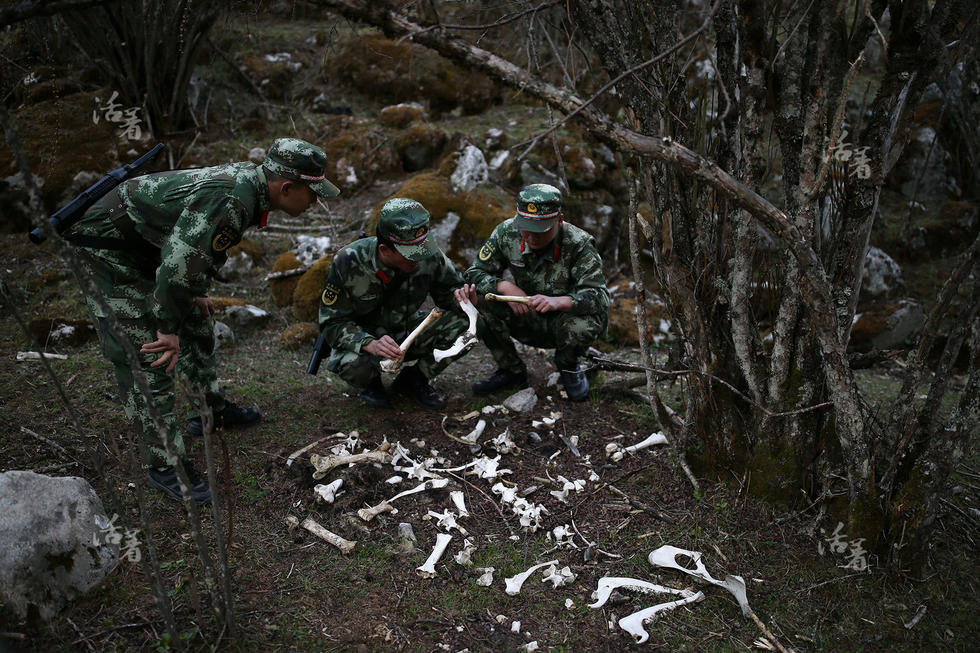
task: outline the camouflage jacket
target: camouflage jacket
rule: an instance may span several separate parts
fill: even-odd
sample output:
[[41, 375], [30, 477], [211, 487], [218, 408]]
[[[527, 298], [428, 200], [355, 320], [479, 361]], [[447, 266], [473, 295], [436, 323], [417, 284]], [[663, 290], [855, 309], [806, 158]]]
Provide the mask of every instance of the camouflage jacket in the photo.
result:
[[580, 228], [564, 222], [553, 242], [540, 252], [536, 252], [525, 246], [523, 240], [512, 219], [508, 219], [496, 227], [479, 252], [477, 258], [465, 273], [466, 281], [475, 284], [479, 297], [488, 292], [497, 293], [497, 285], [506, 269], [510, 270], [516, 284], [529, 295], [572, 296], [573, 304], [570, 313], [580, 315], [607, 313], [611, 301], [602, 272], [602, 263], [592, 236]]
[[[173, 333], [191, 310], [197, 310], [192, 298], [206, 295], [212, 279], [227, 259], [227, 249], [240, 241], [245, 228], [262, 224], [270, 206], [268, 187], [261, 166], [244, 162], [205, 168], [152, 173], [129, 180], [101, 200], [100, 204], [121, 203], [132, 223], [132, 231], [160, 252], [161, 261], [155, 272], [153, 312], [161, 332]], [[73, 230], [82, 233], [99, 225], [85, 225], [90, 212]]]
[[361, 347], [380, 335], [388, 334], [394, 337], [407, 332], [411, 326], [410, 322], [415, 313], [430, 294], [437, 307], [447, 310], [459, 310], [452, 292], [463, 285], [463, 278], [443, 252], [419, 262], [419, 269], [410, 275], [385, 266], [377, 258], [377, 238], [369, 237], [355, 241], [336, 253], [325, 281], [319, 312], [319, 324], [325, 339], [332, 347], [360, 352]]

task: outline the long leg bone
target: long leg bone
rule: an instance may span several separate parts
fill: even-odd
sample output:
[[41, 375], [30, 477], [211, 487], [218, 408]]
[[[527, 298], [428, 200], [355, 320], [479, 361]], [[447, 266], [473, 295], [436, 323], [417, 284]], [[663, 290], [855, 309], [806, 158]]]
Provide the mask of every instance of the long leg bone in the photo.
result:
[[417, 568], [419, 575], [425, 578], [433, 578], [436, 574], [435, 565], [444, 553], [452, 537], [450, 534], [440, 533], [436, 537], [436, 542], [432, 552], [424, 564]]
[[464, 301], [459, 304], [470, 320], [467, 329], [460, 335], [449, 349], [443, 350], [433, 350], [434, 361], [438, 362], [444, 359], [458, 354], [472, 347], [476, 342], [476, 329], [477, 319], [479, 314], [476, 308], [468, 301]]
[[705, 597], [701, 591], [688, 597], [665, 603], [660, 604], [641, 610], [619, 620], [618, 625], [624, 630], [633, 636], [637, 644], [645, 642], [650, 636], [643, 626], [644, 622], [654, 618], [658, 613], [672, 610], [682, 605], [702, 601]]
[[464, 495], [463, 491], [450, 491], [450, 497], [457, 509], [461, 518], [470, 516], [470, 514], [466, 508], [464, 501]]
[[635, 453], [635, 452], [654, 445], [662, 444], [666, 444], [667, 440], [663, 433], [658, 431], [652, 434], [645, 439], [631, 446], [626, 447], [625, 451], [629, 453]]
[[381, 370], [387, 373], [396, 373], [400, 371], [405, 353], [416, 338], [433, 322], [443, 315], [443, 310], [434, 307], [421, 323], [401, 342], [399, 346], [402, 351], [402, 358], [396, 359], [386, 359], [381, 362]]
[[358, 510], [358, 516], [365, 521], [370, 521], [379, 514], [393, 510], [391, 502], [397, 499], [429, 489], [437, 489], [447, 487], [449, 479], [428, 479], [414, 488], [398, 494], [370, 508], [362, 509]]
[[527, 570], [512, 577], [505, 579], [505, 593], [512, 596], [519, 594], [523, 584], [531, 574], [537, 570], [552, 565], [557, 565], [559, 560], [552, 560], [532, 566]]
[[350, 541], [328, 530], [311, 518], [306, 518], [301, 524], [294, 515], [288, 515], [285, 520], [293, 529], [298, 525], [320, 538], [338, 548], [345, 554], [349, 553], [356, 547], [356, 541]]
[[391, 446], [389, 442], [383, 442], [378, 448], [373, 451], [349, 455], [322, 456], [316, 455], [311, 455], [310, 460], [316, 470], [312, 477], [316, 480], [322, 479], [332, 468], [344, 465], [366, 462], [380, 462], [384, 463], [390, 461], [391, 457], [389, 450]]
[[484, 298], [488, 301], [507, 302], [528, 304], [530, 298], [527, 296], [501, 295], [493, 293], [486, 293]]
[[336, 438], [347, 437], [345, 433], [339, 432], [332, 435], [322, 437], [307, 445], [293, 452], [287, 459], [286, 466], [289, 468], [298, 457], [312, 449], [325, 440]]

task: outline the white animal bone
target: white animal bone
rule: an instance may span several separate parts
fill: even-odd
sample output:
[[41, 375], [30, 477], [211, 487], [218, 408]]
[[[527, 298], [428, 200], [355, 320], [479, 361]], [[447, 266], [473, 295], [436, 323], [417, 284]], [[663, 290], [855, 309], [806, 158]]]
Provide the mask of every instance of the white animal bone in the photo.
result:
[[596, 599], [594, 603], [589, 604], [589, 608], [599, 608], [607, 602], [613, 590], [622, 589], [636, 590], [647, 593], [668, 593], [688, 597], [695, 595], [691, 590], [671, 588], [641, 580], [625, 577], [603, 577], [599, 579], [597, 589], [595, 593]]
[[[747, 600], [745, 580], [740, 576], [726, 575], [724, 582], [716, 580], [709, 574], [701, 561], [702, 553], [685, 550], [671, 546], [665, 545], [650, 553], [648, 559], [651, 565], [676, 569], [690, 575], [695, 576], [712, 584], [724, 588], [732, 594], [739, 603], [743, 616], [749, 617], [753, 614]], [[675, 559], [677, 555], [684, 555], [690, 557], [694, 562], [696, 567], [693, 571], [678, 564]]]
[[482, 586], [487, 587], [492, 585], [493, 581], [493, 574], [496, 568], [492, 567], [486, 567], [484, 568], [480, 568], [483, 572], [479, 578], [475, 581], [478, 586]]
[[429, 489], [437, 489], [445, 487], [449, 483], [448, 479], [430, 479], [420, 484], [414, 488], [398, 494], [372, 507], [358, 510], [358, 516], [365, 521], [370, 521], [379, 514], [393, 510], [393, 506], [389, 504], [397, 499]]
[[316, 471], [313, 475], [314, 480], [318, 480], [322, 478], [332, 469], [339, 466], [367, 462], [376, 462], [387, 463], [391, 458], [391, 454], [388, 452], [391, 446], [386, 440], [376, 449], [372, 451], [349, 455], [325, 456], [312, 455], [310, 459]]
[[671, 610], [683, 605], [703, 600], [704, 596], [701, 591], [691, 596], [670, 602], [660, 604], [638, 611], [619, 620], [618, 626], [633, 636], [637, 644], [643, 643], [649, 638], [649, 634], [643, 626], [644, 622], [654, 618], [658, 613]]
[[555, 588], [571, 583], [577, 576], [570, 570], [570, 567], [566, 566], [560, 570], [558, 570], [556, 565], [551, 565], [546, 571], [542, 582], [551, 582]]
[[567, 524], [553, 528], [549, 535], [555, 542], [557, 546], [569, 546], [576, 548], [573, 541], [574, 533], [570, 527]]
[[512, 438], [508, 428], [503, 432], [491, 440], [490, 444], [498, 453], [503, 454], [509, 453], [519, 450]]
[[468, 434], [460, 438], [460, 440], [469, 444], [475, 444], [484, 431], [487, 425], [486, 420], [480, 419], [473, 430]]
[[506, 302], [528, 304], [530, 297], [528, 296], [502, 295], [487, 292], [484, 297], [488, 301]]
[[500, 494], [502, 502], [508, 504], [512, 504], [517, 498], [517, 492], [518, 490], [516, 486], [512, 488], [507, 486], [500, 482], [499, 482], [491, 487], [491, 491], [496, 494]]
[[427, 515], [437, 520], [437, 525], [441, 528], [448, 530], [455, 528], [464, 536], [468, 535], [467, 531], [457, 523], [455, 514], [448, 510], [444, 511], [444, 513], [439, 513], [429, 510]]
[[452, 538], [452, 535], [440, 533], [436, 537], [436, 542], [432, 552], [424, 564], [416, 569], [423, 578], [433, 578], [436, 574], [435, 565], [443, 554]]
[[540, 528], [542, 516], [550, 513], [543, 505], [532, 503], [521, 497], [514, 501], [512, 509], [515, 515], [518, 515], [520, 524], [525, 528], [533, 532]]
[[307, 452], [325, 440], [340, 437], [346, 437], [345, 433], [339, 432], [332, 435], [322, 437], [307, 445], [295, 451], [287, 457], [286, 466], [290, 468], [296, 458]]
[[512, 577], [505, 579], [505, 593], [512, 596], [519, 594], [522, 586], [527, 579], [531, 575], [537, 570], [551, 565], [555, 565], [559, 562], [556, 560], [553, 560], [535, 565], [524, 571]]
[[450, 491], [450, 498], [458, 510], [460, 518], [470, 516], [470, 514], [466, 508], [464, 501], [464, 493], [461, 491]]
[[288, 515], [285, 520], [293, 528], [298, 525], [332, 545], [340, 549], [342, 553], [346, 554], [351, 552], [356, 547], [356, 541], [350, 541], [328, 530], [312, 519], [307, 517], [301, 524], [293, 515]]
[[472, 562], [471, 558], [472, 554], [475, 549], [475, 544], [471, 538], [465, 538], [464, 541], [463, 548], [456, 554], [454, 558], [457, 563], [463, 566], [470, 566]]
[[511, 632], [518, 634], [520, 633], [521, 626], [521, 622], [517, 620], [514, 620], [511, 625]]
[[337, 492], [343, 484], [343, 479], [336, 479], [336, 480], [327, 485], [321, 484], [316, 485], [313, 490], [317, 498], [327, 503], [333, 503], [336, 497]]
[[562, 484], [562, 489], [550, 491], [550, 494], [558, 499], [563, 503], [567, 503], [567, 497], [570, 492], [580, 493], [585, 490], [586, 482], [580, 479], [574, 481], [570, 481], [563, 476], [559, 475], [558, 479]]
[[434, 307], [423, 320], [399, 345], [402, 352], [402, 357], [397, 359], [386, 359], [381, 362], [381, 370], [387, 373], [396, 373], [400, 371], [405, 354], [412, 343], [424, 330], [443, 314], [442, 310]]
[[512, 473], [511, 469], [504, 469], [498, 470], [500, 459], [499, 454], [496, 458], [492, 459], [486, 456], [476, 459], [473, 473], [477, 474], [480, 478], [488, 479], [492, 479], [502, 475]]
[[479, 313], [475, 307], [467, 300], [460, 302], [460, 307], [468, 317], [469, 321], [467, 329], [460, 335], [449, 349], [443, 350], [433, 350], [433, 359], [437, 362], [465, 351], [472, 347], [477, 342], [476, 333], [476, 326]]
[[629, 453], [634, 453], [645, 448], [655, 445], [668, 443], [664, 433], [657, 431], [645, 439], [631, 446], [626, 447], [625, 451]]

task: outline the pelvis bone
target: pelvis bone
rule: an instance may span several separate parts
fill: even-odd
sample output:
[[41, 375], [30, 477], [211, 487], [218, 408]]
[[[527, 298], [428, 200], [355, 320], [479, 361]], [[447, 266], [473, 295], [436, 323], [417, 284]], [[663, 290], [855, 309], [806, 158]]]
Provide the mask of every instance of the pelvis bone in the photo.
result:
[[317, 455], [311, 455], [310, 460], [316, 470], [312, 477], [316, 480], [323, 478], [330, 470], [343, 465], [367, 462], [377, 462], [386, 463], [392, 459], [389, 450], [391, 446], [386, 440], [375, 450], [358, 454], [321, 456]]
[[699, 601], [704, 598], [703, 593], [684, 589], [675, 589], [636, 579], [621, 577], [604, 577], [599, 579], [596, 594], [596, 601], [588, 606], [592, 608], [599, 608], [607, 602], [613, 590], [620, 589], [626, 589], [637, 590], [648, 593], [668, 593], [682, 596], [684, 598], [671, 602], [663, 603], [641, 610], [619, 620], [618, 625], [633, 636], [639, 644], [648, 640], [649, 635], [643, 627], [644, 622], [648, 621], [656, 616], [659, 612], [671, 610], [681, 605]]
[[402, 357], [398, 359], [387, 359], [381, 362], [381, 370], [387, 373], [396, 373], [400, 371], [405, 354], [408, 349], [416, 338], [433, 322], [443, 315], [443, 310], [434, 307], [425, 318], [399, 345], [402, 352]]
[[[671, 546], [665, 545], [650, 553], [647, 560], [654, 566], [672, 568], [702, 579], [707, 582], [724, 588], [732, 594], [739, 603], [743, 616], [750, 617], [753, 613], [748, 604], [744, 579], [740, 576], [726, 575], [725, 580], [721, 581], [714, 579], [707, 571], [701, 560], [702, 556], [700, 552], [690, 551]], [[696, 569], [692, 570], [678, 564], [675, 559], [677, 555], [684, 555], [689, 557], [694, 561]]]
[[469, 319], [469, 323], [467, 328], [456, 340], [451, 347], [445, 350], [433, 350], [433, 359], [437, 362], [449, 357], [454, 356], [471, 348], [476, 342], [476, 326], [479, 313], [470, 301], [462, 301], [459, 305]]

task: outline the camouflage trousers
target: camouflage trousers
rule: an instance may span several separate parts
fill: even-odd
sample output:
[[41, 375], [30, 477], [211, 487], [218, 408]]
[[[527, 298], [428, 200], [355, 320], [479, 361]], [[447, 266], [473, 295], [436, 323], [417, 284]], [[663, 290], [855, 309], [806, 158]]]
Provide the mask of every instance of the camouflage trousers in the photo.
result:
[[609, 316], [605, 313], [597, 315], [573, 315], [567, 312], [552, 312], [541, 314], [531, 312], [524, 316], [515, 315], [507, 305], [482, 301], [479, 307], [481, 314], [477, 324], [478, 337], [487, 346], [500, 369], [511, 371], [526, 371], [526, 365], [518, 354], [512, 338], [524, 344], [544, 348], [555, 348], [554, 361], [559, 370], [574, 370], [590, 345], [605, 332]]
[[[103, 312], [94, 299], [86, 293], [86, 302], [96, 324], [103, 354], [112, 364], [125, 414], [134, 424], [140, 433], [140, 447], [145, 467], [161, 467], [167, 465], [165, 450], [153, 422], [147, 402], [135, 382], [133, 372], [126, 359], [121, 337], [128, 338], [138, 353], [142, 345], [157, 340], [157, 325], [151, 310], [154, 282], [147, 272], [134, 268], [124, 253], [108, 250], [95, 250], [78, 247], [83, 271], [91, 277], [117, 316], [122, 334], [113, 333]], [[192, 402], [197, 395], [203, 394], [208, 405], [216, 412], [224, 409], [225, 401], [217, 383], [212, 318], [195, 309], [178, 331], [180, 351], [175, 375], [165, 373], [165, 366], [150, 367], [160, 354], [139, 355], [141, 369], [146, 377], [154, 404], [162, 417], [166, 433], [177, 455], [184, 456], [185, 447], [174, 409], [176, 392], [175, 379], [190, 391]]]
[[[411, 345], [405, 356], [404, 365], [415, 364], [424, 376], [430, 380], [440, 373], [452, 362], [465, 354], [464, 352], [437, 362], [433, 358], [433, 349], [449, 349], [460, 334], [464, 332], [468, 325], [468, 319], [460, 313], [447, 311], [419, 335]], [[383, 359], [363, 351], [357, 352], [347, 349], [333, 349], [326, 363], [327, 369], [355, 387], [362, 388], [366, 386], [380, 374], [380, 364]], [[381, 327], [370, 328], [366, 329], [378, 338], [387, 334], [399, 343], [424, 319], [428, 311], [419, 310], [411, 319], [409, 329], [394, 334]]]

